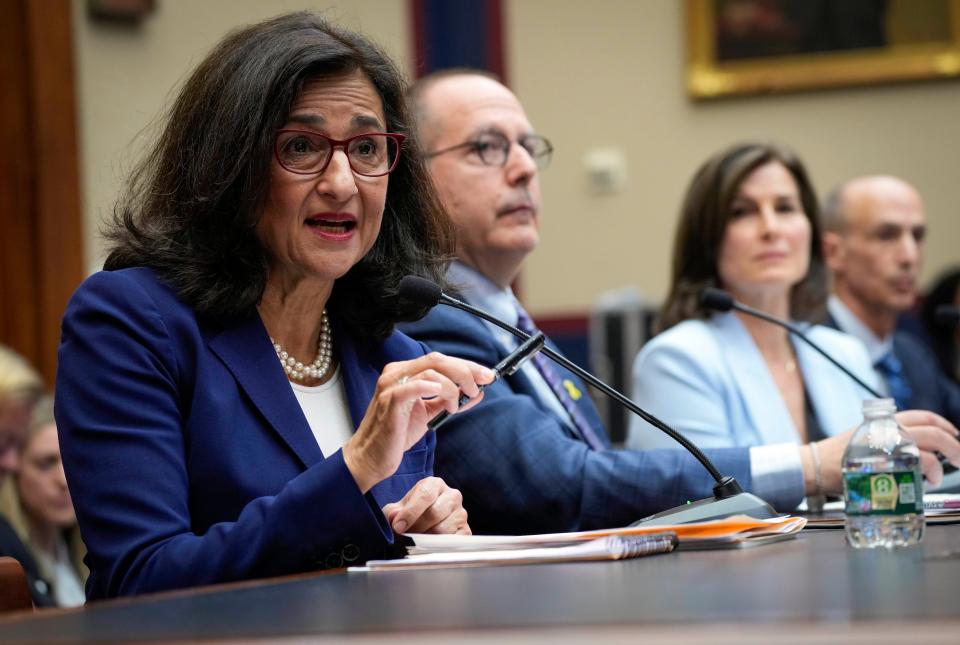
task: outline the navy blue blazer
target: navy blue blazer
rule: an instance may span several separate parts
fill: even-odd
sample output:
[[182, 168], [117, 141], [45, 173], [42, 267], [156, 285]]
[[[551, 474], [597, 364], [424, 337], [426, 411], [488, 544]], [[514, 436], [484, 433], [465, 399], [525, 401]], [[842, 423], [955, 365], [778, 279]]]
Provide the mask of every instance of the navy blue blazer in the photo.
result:
[[[431, 432], [406, 453], [396, 473], [362, 495], [339, 452], [323, 456], [257, 315], [225, 325], [202, 320], [147, 268], [97, 273], [82, 284], [69, 303], [63, 322], [56, 390], [56, 415], [65, 470], [88, 555], [87, 599], [102, 598], [296, 572], [382, 556], [394, 538], [380, 507], [401, 498], [417, 481], [432, 474], [435, 439]], [[335, 324], [334, 339], [351, 417], [359, 426], [385, 363], [423, 355], [426, 348], [397, 332], [378, 345], [360, 342]]]
[[[929, 410], [937, 413], [949, 420], [956, 426], [960, 427], [960, 386], [941, 371], [936, 357], [927, 345], [909, 332], [898, 330], [893, 333], [893, 352], [903, 366], [904, 378], [911, 387], [912, 395], [907, 407], [911, 409]], [[838, 325], [831, 315], [824, 324], [839, 329]]]
[[[712, 494], [713, 480], [698, 461], [683, 450], [634, 451], [612, 450], [596, 452], [549, 412], [526, 377], [519, 372], [486, 388], [483, 401], [471, 410], [454, 415], [437, 431], [436, 471], [449, 484], [461, 490], [474, 532], [513, 534], [568, 531], [621, 526], [661, 510]], [[479, 319], [453, 308], [435, 307], [423, 320], [399, 326], [403, 331], [437, 351], [492, 367], [507, 354]], [[748, 449], [715, 449], [708, 453], [722, 473], [732, 475], [747, 489], [752, 485]], [[583, 383], [574, 374], [557, 367], [584, 394], [577, 403], [600, 437], [607, 436]], [[800, 498], [788, 500], [767, 500], [792, 509]]]

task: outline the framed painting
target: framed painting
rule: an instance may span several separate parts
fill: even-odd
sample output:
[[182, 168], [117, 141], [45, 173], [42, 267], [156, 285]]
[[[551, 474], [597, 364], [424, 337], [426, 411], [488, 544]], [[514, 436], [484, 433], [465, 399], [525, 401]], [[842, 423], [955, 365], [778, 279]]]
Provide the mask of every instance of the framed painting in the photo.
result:
[[155, 0], [87, 0], [87, 7], [88, 15], [93, 19], [108, 22], [138, 24], [155, 10]]
[[698, 100], [737, 95], [786, 92], [845, 86], [960, 77], [960, 0], [686, 0], [687, 20], [687, 60], [686, 81], [689, 94]]

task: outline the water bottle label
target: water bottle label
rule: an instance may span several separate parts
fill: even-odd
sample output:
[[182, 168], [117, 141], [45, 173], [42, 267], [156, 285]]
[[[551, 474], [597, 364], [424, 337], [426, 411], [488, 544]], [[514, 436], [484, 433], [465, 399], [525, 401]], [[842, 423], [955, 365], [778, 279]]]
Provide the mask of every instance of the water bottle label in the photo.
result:
[[846, 506], [845, 511], [847, 515], [900, 515], [916, 513], [922, 513], [922, 500], [921, 483], [913, 471], [898, 471], [878, 474], [862, 473], [844, 473], [844, 479]]

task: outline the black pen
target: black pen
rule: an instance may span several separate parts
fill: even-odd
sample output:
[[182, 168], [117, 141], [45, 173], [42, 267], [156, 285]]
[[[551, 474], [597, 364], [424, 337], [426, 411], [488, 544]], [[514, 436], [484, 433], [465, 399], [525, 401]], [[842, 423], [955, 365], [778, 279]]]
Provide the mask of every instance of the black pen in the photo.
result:
[[[477, 386], [481, 391], [501, 377], [513, 375], [522, 365], [528, 359], [541, 349], [545, 341], [544, 333], [539, 331], [531, 336], [492, 369], [495, 375], [494, 380], [490, 383]], [[450, 412], [444, 409], [428, 422], [428, 430], [435, 430], [449, 418]], [[472, 398], [461, 392], [458, 404], [458, 408], [466, 404]]]

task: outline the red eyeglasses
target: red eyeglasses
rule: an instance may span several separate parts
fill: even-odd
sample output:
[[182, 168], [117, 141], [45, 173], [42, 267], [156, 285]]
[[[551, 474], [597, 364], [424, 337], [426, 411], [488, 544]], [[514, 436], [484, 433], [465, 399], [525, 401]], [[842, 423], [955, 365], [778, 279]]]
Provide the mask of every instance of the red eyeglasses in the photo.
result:
[[274, 149], [276, 158], [283, 168], [293, 173], [302, 175], [319, 174], [325, 171], [331, 160], [334, 148], [341, 147], [345, 151], [351, 170], [358, 175], [369, 177], [385, 176], [394, 170], [399, 159], [401, 146], [407, 136], [396, 133], [365, 133], [343, 140], [337, 140], [315, 132], [302, 130], [284, 129], [278, 131]]

